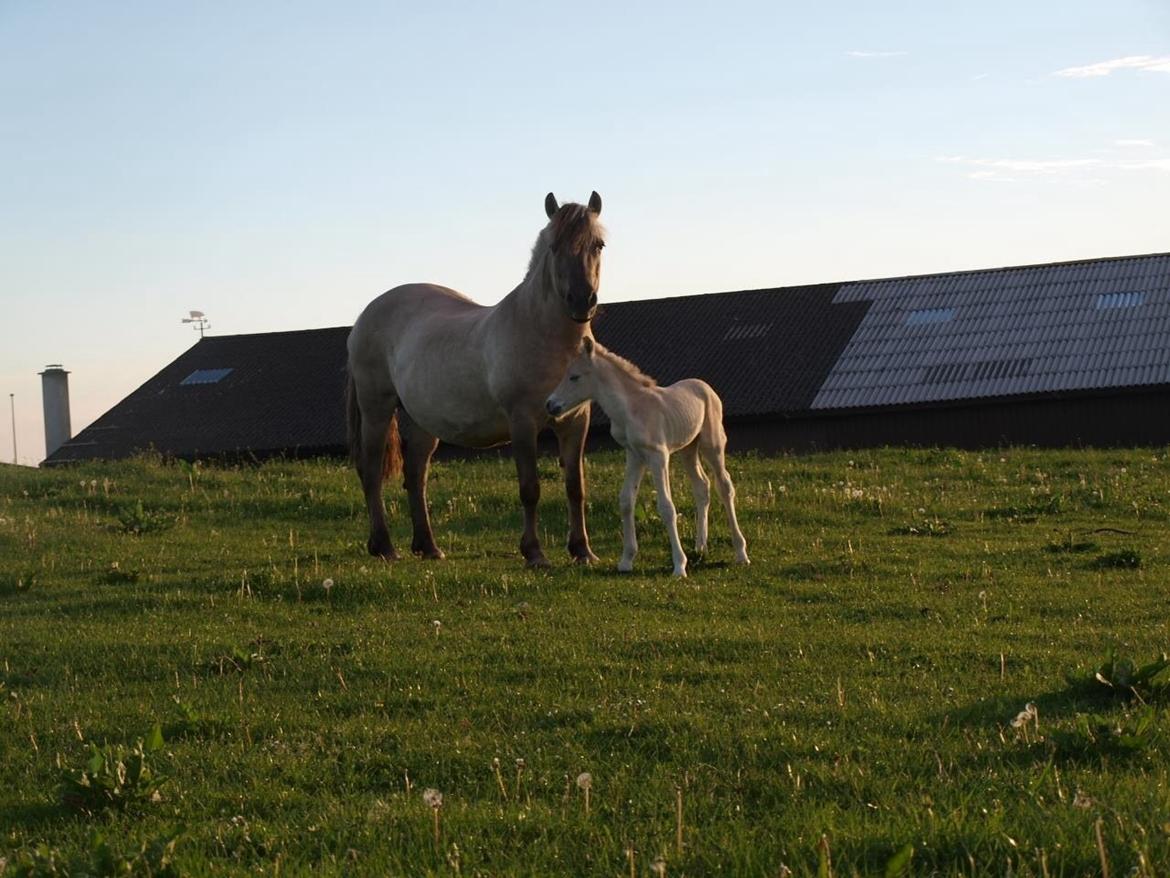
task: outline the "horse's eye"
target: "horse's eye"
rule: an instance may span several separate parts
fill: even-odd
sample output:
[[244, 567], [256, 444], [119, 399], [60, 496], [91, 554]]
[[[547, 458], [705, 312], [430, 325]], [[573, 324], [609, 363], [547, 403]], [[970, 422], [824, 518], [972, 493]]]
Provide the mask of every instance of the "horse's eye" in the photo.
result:
[[594, 248], [595, 252], [599, 252], [605, 247], [605, 243], [599, 241], [594, 244]]
[[578, 381], [580, 376], [578, 375], [573, 375], [569, 377], [570, 382], [576, 382]]

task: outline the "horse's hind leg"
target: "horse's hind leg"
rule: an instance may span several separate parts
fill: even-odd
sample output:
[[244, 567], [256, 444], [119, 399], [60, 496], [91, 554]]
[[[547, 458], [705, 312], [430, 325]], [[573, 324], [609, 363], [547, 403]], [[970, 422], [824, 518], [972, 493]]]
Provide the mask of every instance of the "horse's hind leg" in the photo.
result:
[[397, 400], [391, 397], [374, 400], [365, 399], [361, 409], [361, 422], [360, 429], [361, 445], [355, 462], [366, 502], [370, 525], [370, 534], [367, 544], [368, 554], [388, 560], [395, 560], [399, 557], [392, 544], [387, 525], [383, 500], [384, 467], [388, 436]]
[[442, 559], [445, 555], [436, 545], [431, 527], [426, 491], [430, 460], [438, 444], [438, 439], [417, 425], [404, 409], [399, 414], [399, 428], [403, 449], [404, 486], [408, 496], [413, 532], [411, 548], [412, 552], [428, 559]]
[[[701, 435], [700, 448], [706, 461], [712, 470], [717, 491], [726, 510], [737, 562], [744, 564], [750, 563], [746, 550], [746, 541], [738, 523], [734, 505], [735, 497], [735, 489], [725, 463], [726, 436], [721, 425], [716, 424], [710, 435]], [[708, 432], [705, 427], [704, 433]]]
[[708, 513], [710, 502], [710, 485], [698, 456], [698, 442], [695, 442], [681, 451], [694, 496], [696, 517], [695, 549], [700, 555], [706, 550], [708, 539]]
[[589, 425], [589, 409], [587, 405], [577, 412], [553, 423], [558, 442], [560, 461], [563, 468], [568, 506], [569, 530], [567, 545], [568, 551], [577, 563], [588, 564], [599, 560], [591, 550], [585, 521], [584, 449]]

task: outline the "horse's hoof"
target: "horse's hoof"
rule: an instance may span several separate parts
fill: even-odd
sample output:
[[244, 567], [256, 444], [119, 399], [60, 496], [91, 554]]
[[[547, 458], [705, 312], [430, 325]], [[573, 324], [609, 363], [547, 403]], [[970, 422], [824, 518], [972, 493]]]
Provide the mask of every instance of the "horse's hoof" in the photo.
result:
[[444, 552], [436, 546], [433, 545], [429, 546], [412, 546], [412, 553], [425, 560], [442, 560], [446, 557]]
[[526, 566], [530, 569], [546, 569], [551, 567], [551, 562], [542, 554], [526, 559]]
[[591, 551], [588, 551], [584, 554], [574, 554], [573, 559], [575, 564], [584, 565], [589, 565], [600, 562], [600, 558]]
[[617, 566], [617, 570], [621, 573], [633, 573], [633, 562], [620, 562]]
[[736, 562], [741, 565], [750, 566], [751, 562], [747, 555], [745, 554], [736, 558]]
[[367, 548], [368, 554], [374, 557], [379, 558], [387, 562], [400, 560], [400, 556], [391, 544], [385, 543], [380, 544], [370, 540], [367, 544]]

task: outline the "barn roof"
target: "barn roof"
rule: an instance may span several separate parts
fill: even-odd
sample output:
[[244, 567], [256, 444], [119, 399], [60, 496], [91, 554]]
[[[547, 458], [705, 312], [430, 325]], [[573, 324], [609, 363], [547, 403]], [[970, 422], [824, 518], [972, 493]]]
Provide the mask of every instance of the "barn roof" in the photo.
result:
[[[722, 395], [728, 419], [954, 403], [966, 400], [1170, 384], [1170, 253], [823, 285], [745, 291], [608, 304], [593, 324], [600, 342], [626, 356], [664, 384], [685, 377], [702, 376]], [[52, 455], [47, 462], [126, 456], [144, 448], [187, 457], [202, 456], [336, 453], [344, 449], [344, 375], [348, 326], [324, 329], [204, 338]]]
[[1170, 254], [868, 281], [841, 285], [835, 303], [868, 302], [870, 307], [812, 402], [812, 409], [834, 409], [937, 402], [1040, 393], [1163, 384], [1170, 382]]
[[664, 385], [688, 377], [703, 377], [722, 397], [726, 417], [807, 411], [842, 350], [857, 329], [870, 305], [864, 300], [835, 304], [840, 284], [754, 290], [610, 304], [594, 322], [594, 335], [607, 347], [635, 361], [642, 370]]
[[334, 328], [204, 338], [47, 458], [50, 463], [93, 458], [121, 458], [144, 449], [186, 457], [284, 453], [329, 453], [344, 447], [344, 391], [347, 327]]

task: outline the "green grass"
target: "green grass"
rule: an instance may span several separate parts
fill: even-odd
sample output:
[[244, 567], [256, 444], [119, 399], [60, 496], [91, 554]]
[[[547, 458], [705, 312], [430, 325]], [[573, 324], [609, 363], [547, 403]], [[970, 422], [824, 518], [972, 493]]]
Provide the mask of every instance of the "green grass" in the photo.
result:
[[[600, 567], [572, 568], [562, 548], [566, 517], [555, 462], [543, 461], [542, 528], [554, 569], [525, 571], [516, 550], [521, 524], [511, 463], [497, 460], [438, 464], [430, 487], [437, 536], [449, 560], [385, 565], [364, 556], [365, 520], [356, 478], [340, 463], [278, 463], [239, 469], [177, 467], [147, 460], [40, 472], [0, 467], [0, 852], [11, 875], [164, 870], [182, 873], [630, 875], [647, 876], [660, 855], [668, 875], [882, 874], [896, 853], [912, 846], [909, 874], [1099, 874], [1098, 828], [1112, 874], [1166, 875], [1170, 849], [1167, 717], [1154, 688], [1142, 689], [1149, 707], [1117, 687], [1087, 681], [1110, 651], [1140, 667], [1169, 647], [1170, 461], [1164, 451], [889, 451], [731, 461], [752, 567], [734, 567], [724, 521], [712, 508], [712, 547], [684, 581], [669, 577], [669, 552], [648, 485], [641, 495], [638, 573], [618, 575], [620, 455], [591, 456], [591, 529]], [[404, 496], [388, 490], [396, 543], [410, 545]], [[686, 543], [693, 531], [685, 480], [675, 475]], [[424, 788], [442, 791], [438, 847]], [[146, 779], [118, 775], [118, 759], [150, 768]], [[1017, 730], [1010, 723], [1030, 701], [1039, 722]], [[682, 790], [684, 847], [676, 848], [676, 791]], [[589, 814], [575, 778], [592, 774]]]

